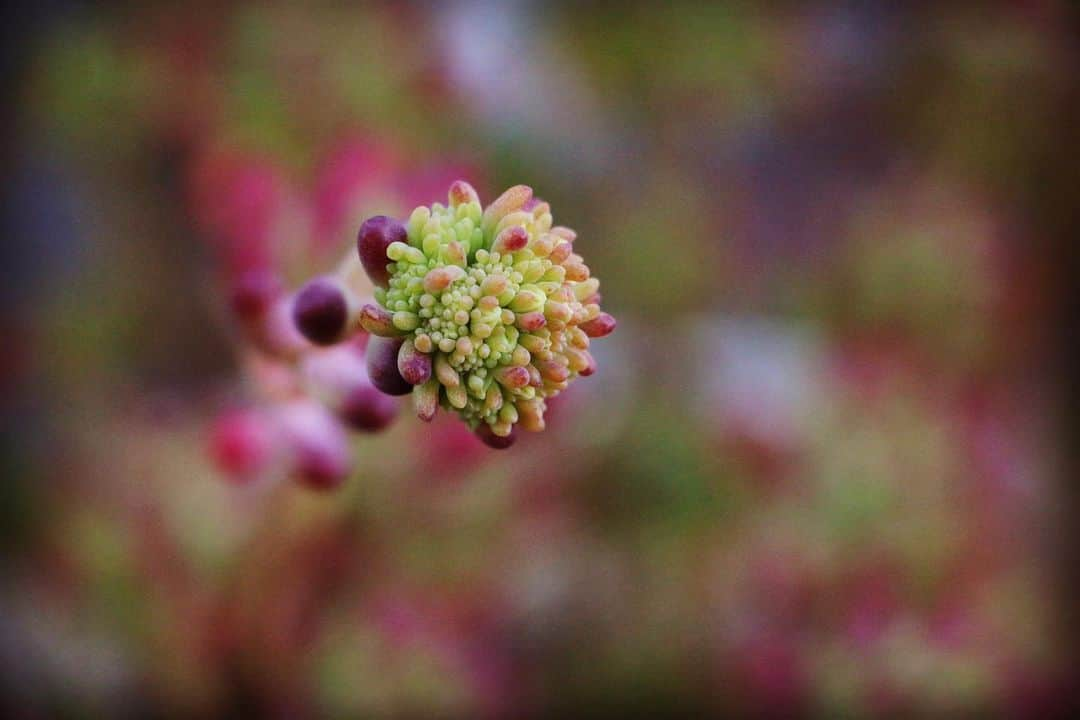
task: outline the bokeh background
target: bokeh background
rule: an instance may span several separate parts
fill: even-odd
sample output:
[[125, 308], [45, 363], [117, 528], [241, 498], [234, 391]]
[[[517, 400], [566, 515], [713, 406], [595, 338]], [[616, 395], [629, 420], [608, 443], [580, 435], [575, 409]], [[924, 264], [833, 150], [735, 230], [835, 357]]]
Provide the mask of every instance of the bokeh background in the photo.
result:
[[[1056, 717], [1072, 703], [1066, 459], [1058, 423], [1064, 398], [1058, 320], [1065, 284], [1056, 244], [1074, 214], [1077, 47], [1066, 2], [737, 4], [675, 3], [207, 3], [179, 4], [42, 3], [12, 11], [4, 48], [12, 82], [3, 114], [4, 239], [0, 248], [4, 417], [0, 609], [0, 703], [20, 717], [535, 717], [580, 710], [696, 710], [708, 715]], [[598, 346], [599, 373], [577, 384], [553, 406], [548, 431], [497, 454], [448, 421], [423, 426], [406, 412], [388, 432], [353, 437], [357, 468], [342, 490], [321, 494], [280, 479], [239, 487], [224, 480], [207, 447], [216, 416], [259, 397], [227, 312], [226, 287], [235, 264], [269, 252], [294, 287], [337, 263], [364, 217], [440, 200], [455, 177], [468, 178], [488, 201], [509, 184], [529, 183], [572, 228], [620, 327]]]

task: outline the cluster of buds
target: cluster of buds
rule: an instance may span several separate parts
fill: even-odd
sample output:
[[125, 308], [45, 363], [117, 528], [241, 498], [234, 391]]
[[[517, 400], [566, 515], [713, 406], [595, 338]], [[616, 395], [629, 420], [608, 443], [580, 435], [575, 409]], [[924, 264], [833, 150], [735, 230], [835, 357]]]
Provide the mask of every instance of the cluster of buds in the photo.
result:
[[470, 184], [458, 180], [450, 186], [447, 205], [418, 206], [405, 223], [383, 216], [371, 217], [360, 227], [357, 258], [375, 287], [374, 302], [367, 302], [337, 277], [322, 277], [309, 282], [297, 296], [293, 309], [294, 323], [304, 337], [317, 345], [335, 345], [365, 332], [371, 335], [366, 348], [366, 372], [373, 386], [389, 395], [411, 395], [415, 411], [422, 420], [431, 421], [440, 407], [457, 413], [488, 446], [508, 448], [516, 439], [516, 427], [538, 432], [544, 428], [545, 400], [564, 390], [576, 377], [591, 375], [597, 367], [589, 351], [590, 339], [605, 336], [615, 328], [614, 318], [600, 310], [599, 282], [572, 247], [577, 234], [565, 227], [554, 226], [548, 203], [534, 199], [528, 186], [513, 186], [484, 209]]
[[365, 359], [366, 333], [360, 333], [346, 342], [327, 348], [314, 345], [296, 331], [292, 318], [303, 305], [298, 304], [299, 296], [281, 291], [278, 284], [255, 283], [253, 273], [251, 285], [238, 287], [234, 309], [246, 328], [248, 340], [257, 351], [247, 358], [247, 374], [265, 400], [258, 405], [225, 413], [213, 427], [211, 451], [216, 463], [230, 478], [242, 483], [272, 475], [292, 476], [305, 485], [317, 489], [335, 488], [351, 473], [352, 463], [348, 431], [368, 433], [382, 431], [394, 421], [399, 411], [397, 400], [377, 390], [367, 372]]
[[[348, 297], [370, 295], [372, 289], [354, 252], [312, 290], [311, 284], [299, 293], [289, 291], [270, 253], [266, 232], [249, 240], [248, 236], [231, 237], [227, 232], [219, 235], [225, 238], [226, 257], [227, 279], [231, 316], [237, 326], [246, 378], [258, 400], [243, 408], [229, 410], [212, 427], [210, 451], [215, 464], [229, 478], [240, 484], [275, 476], [290, 477], [309, 487], [326, 490], [340, 485], [352, 471], [352, 450], [348, 431], [372, 433], [391, 425], [399, 410], [396, 400], [377, 390], [367, 374], [365, 359], [366, 333], [360, 333], [333, 347], [324, 347], [326, 337], [306, 322], [304, 333], [298, 330], [296, 319], [308, 316], [321, 286], [348, 287]], [[243, 183], [228, 184], [234, 191], [248, 187]], [[269, 212], [261, 207], [257, 218]]]

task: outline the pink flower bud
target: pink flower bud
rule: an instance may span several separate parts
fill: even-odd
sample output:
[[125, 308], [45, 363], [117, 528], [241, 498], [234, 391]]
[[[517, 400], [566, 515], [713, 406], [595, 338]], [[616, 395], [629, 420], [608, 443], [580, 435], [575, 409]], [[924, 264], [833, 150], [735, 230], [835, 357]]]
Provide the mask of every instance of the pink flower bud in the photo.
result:
[[291, 457], [293, 474], [300, 483], [313, 489], [326, 490], [338, 487], [348, 476], [351, 471], [351, 462], [349, 442], [344, 430], [334, 417], [322, 406], [310, 401], [299, 401], [280, 407], [278, 415], [287, 450]]
[[267, 417], [253, 410], [239, 410], [224, 414], [215, 422], [211, 431], [209, 451], [214, 464], [232, 482], [240, 484], [252, 481], [268, 468], [273, 451], [274, 431]]

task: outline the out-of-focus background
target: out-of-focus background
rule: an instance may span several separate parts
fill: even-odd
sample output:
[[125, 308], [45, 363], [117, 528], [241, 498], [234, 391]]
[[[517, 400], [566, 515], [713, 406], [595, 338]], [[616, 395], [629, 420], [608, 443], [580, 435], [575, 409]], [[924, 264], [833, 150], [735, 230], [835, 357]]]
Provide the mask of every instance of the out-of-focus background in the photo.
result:
[[[1054, 320], [1062, 283], [1053, 243], [1072, 212], [1065, 154], [1075, 145], [1076, 50], [1066, 3], [913, 4], [828, 2], [777, 6], [640, 3], [201, 3], [34, 6], [4, 45], [13, 84], [3, 111], [4, 240], [0, 243], [4, 484], [0, 501], [0, 703], [23, 718], [263, 715], [277, 717], [529, 717], [584, 709], [694, 709], [711, 715], [1053, 717], [1072, 700], [1062, 449], [1056, 422], [1062, 399]], [[237, 486], [222, 479], [207, 448], [215, 417], [252, 396], [251, 369], [228, 320], [226, 282], [235, 265], [268, 252], [293, 287], [336, 264], [363, 218], [441, 199], [455, 177], [470, 179], [486, 202], [512, 183], [529, 183], [573, 229], [619, 327], [597, 350], [600, 369], [553, 404], [548, 431], [496, 454], [448, 420], [427, 427], [405, 412], [385, 434], [353, 436], [356, 469], [341, 491], [318, 494], [286, 480]]]

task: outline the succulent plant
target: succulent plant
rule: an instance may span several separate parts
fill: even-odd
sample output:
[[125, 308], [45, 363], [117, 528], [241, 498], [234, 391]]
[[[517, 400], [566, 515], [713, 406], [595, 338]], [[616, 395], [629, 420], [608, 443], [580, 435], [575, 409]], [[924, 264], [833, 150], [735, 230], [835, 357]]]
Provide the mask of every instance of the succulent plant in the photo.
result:
[[510, 188], [484, 209], [474, 188], [460, 179], [450, 186], [447, 205], [418, 206], [404, 223], [381, 215], [369, 219], [360, 228], [357, 247], [362, 266], [375, 285], [375, 302], [359, 305], [344, 286], [338, 286], [339, 298], [328, 299], [326, 280], [314, 280], [309, 292], [327, 310], [323, 318], [315, 311], [296, 317], [301, 330], [321, 342], [336, 341], [361, 328], [373, 336], [368, 345], [368, 373], [376, 388], [393, 395], [411, 394], [417, 416], [428, 422], [440, 407], [457, 413], [489, 446], [502, 448], [514, 443], [517, 426], [534, 432], [544, 429], [545, 400], [564, 390], [576, 377], [592, 375], [597, 366], [589, 351], [591, 339], [609, 334], [616, 321], [600, 309], [599, 282], [573, 248], [576, 232], [554, 224], [548, 203], [535, 199], [530, 188], [521, 185]]

